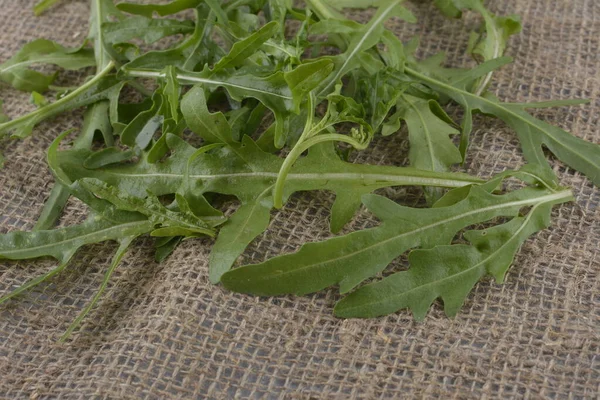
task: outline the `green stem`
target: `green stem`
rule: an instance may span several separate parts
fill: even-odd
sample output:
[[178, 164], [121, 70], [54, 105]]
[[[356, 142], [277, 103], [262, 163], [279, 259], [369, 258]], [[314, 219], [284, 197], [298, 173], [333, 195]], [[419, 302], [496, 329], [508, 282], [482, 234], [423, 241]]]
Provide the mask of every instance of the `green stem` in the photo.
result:
[[283, 189], [285, 181], [293, 165], [303, 152], [316, 144], [329, 141], [335, 141], [344, 142], [350, 144], [357, 149], [361, 150], [366, 148], [368, 144], [363, 144], [348, 136], [335, 133], [327, 134], [314, 136], [301, 143], [297, 144], [288, 155], [281, 166], [275, 185], [274, 192], [274, 206], [280, 209], [283, 205]]
[[71, 334], [74, 330], [78, 328], [82, 321], [96, 304], [105, 290], [112, 275], [120, 263], [129, 246], [136, 236], [133, 236], [122, 239], [119, 247], [108, 270], [106, 272], [100, 287], [92, 299], [71, 324], [66, 331], [60, 338], [60, 342], [64, 342]]

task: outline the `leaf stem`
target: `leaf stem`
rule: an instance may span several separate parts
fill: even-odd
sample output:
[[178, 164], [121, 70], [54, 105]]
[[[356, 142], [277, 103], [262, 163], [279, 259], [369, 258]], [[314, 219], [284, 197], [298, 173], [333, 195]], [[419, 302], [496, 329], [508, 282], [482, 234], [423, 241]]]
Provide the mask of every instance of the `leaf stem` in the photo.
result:
[[365, 149], [368, 145], [367, 143], [362, 143], [351, 137], [345, 135], [334, 133], [319, 135], [311, 137], [303, 142], [297, 144], [287, 156], [281, 167], [276, 181], [273, 196], [274, 194], [274, 206], [280, 209], [283, 205], [283, 189], [285, 181], [293, 165], [303, 152], [315, 145], [323, 142], [332, 141], [336, 141], [348, 143], [357, 149], [361, 150]]
[[135, 238], [135, 236], [123, 238], [120, 242], [119, 248], [113, 258], [111, 265], [105, 274], [100, 287], [92, 299], [71, 324], [62, 336], [59, 341], [64, 342], [71, 334], [74, 330], [78, 328], [82, 321], [96, 304], [105, 290], [112, 275], [120, 263], [128, 248], [131, 243]]

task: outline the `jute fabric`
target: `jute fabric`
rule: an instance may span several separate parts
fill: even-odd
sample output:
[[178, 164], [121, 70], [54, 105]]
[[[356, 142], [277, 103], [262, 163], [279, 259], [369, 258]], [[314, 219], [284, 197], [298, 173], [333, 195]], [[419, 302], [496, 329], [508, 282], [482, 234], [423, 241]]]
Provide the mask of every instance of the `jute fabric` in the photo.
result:
[[[303, 297], [258, 298], [231, 293], [208, 282], [207, 265], [211, 239], [187, 240], [163, 265], [154, 263], [151, 239], [140, 239], [130, 249], [100, 302], [71, 341], [61, 344], [57, 339], [98, 288], [116, 245], [110, 243], [86, 247], [80, 252], [66, 273], [0, 308], [0, 398], [107, 398], [111, 399], [230, 398], [301, 399], [473, 398], [550, 398], [591, 399], [600, 397], [600, 190], [580, 174], [553, 159], [552, 163], [563, 184], [572, 188], [577, 200], [554, 209], [552, 226], [524, 243], [503, 286], [487, 280], [478, 284], [455, 319], [445, 317], [440, 303], [434, 305], [424, 322], [415, 323], [407, 310], [372, 320], [343, 320], [332, 317], [332, 307], [339, 297], [334, 289]], [[535, 111], [535, 115], [597, 144], [600, 140], [600, 0], [507, 0], [490, 2], [495, 13], [522, 15], [524, 31], [510, 41], [508, 52], [516, 61], [497, 72], [492, 90], [500, 99], [517, 102], [572, 98], [591, 98], [590, 105]], [[0, 144], [7, 160], [0, 174], [0, 232], [31, 229], [54, 182], [45, 162], [45, 150], [58, 133], [81, 124], [82, 111], [75, 111], [39, 125], [29, 139]], [[6, 60], [27, 42], [42, 36], [70, 46], [80, 43], [87, 33], [88, 1], [66, 0], [39, 19], [31, 14], [32, 0], [0, 0], [0, 63]], [[252, 244], [240, 261], [246, 263], [258, 262], [281, 253], [294, 251], [303, 243], [329, 237], [327, 221], [333, 196], [325, 193], [297, 194], [282, 211], [274, 212], [269, 230]], [[390, 23], [403, 40], [417, 34], [422, 36], [420, 57], [446, 51], [449, 66], [474, 65], [465, 54], [469, 33], [479, 21], [473, 14], [460, 21], [443, 18], [427, 0], [408, 4], [420, 20], [415, 26], [397, 21]], [[499, 120], [477, 116], [466, 171], [487, 178], [500, 171], [524, 164], [515, 134]], [[390, 137], [378, 139], [372, 149], [357, 157], [362, 162], [405, 166], [407, 153], [406, 131]], [[0, 295], [56, 265], [51, 260], [0, 262]], [[33, 109], [28, 95], [3, 86], [0, 91], [7, 115], [15, 117]], [[382, 191], [401, 204], [417, 205], [420, 188]], [[67, 225], [81, 221], [87, 212], [79, 202], [71, 201], [60, 224]], [[375, 224], [375, 219], [363, 209], [346, 230], [350, 231]], [[386, 273], [407, 267], [405, 257], [392, 264]], [[62, 75], [63, 83], [83, 78], [81, 74]], [[362, 12], [353, 14], [364, 21], [371, 14]], [[449, 108], [454, 117], [460, 118], [460, 109]]]

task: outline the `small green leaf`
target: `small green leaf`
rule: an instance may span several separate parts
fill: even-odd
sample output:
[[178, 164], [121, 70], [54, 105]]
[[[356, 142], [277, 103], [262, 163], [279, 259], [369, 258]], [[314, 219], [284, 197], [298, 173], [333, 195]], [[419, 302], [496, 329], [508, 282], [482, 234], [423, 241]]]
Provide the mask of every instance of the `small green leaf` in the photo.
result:
[[186, 34], [194, 31], [194, 24], [190, 21], [183, 21], [171, 19], [154, 19], [141, 16], [130, 17], [116, 22], [107, 22], [102, 25], [104, 39], [107, 43], [112, 44], [126, 42], [136, 38], [142, 39], [146, 44], [151, 44], [165, 37], [177, 34]]
[[108, 147], [110, 148], [103, 149], [97, 152], [91, 154], [83, 163], [83, 167], [90, 169], [95, 169], [104, 167], [113, 164], [117, 164], [131, 159], [135, 154], [135, 152], [131, 150], [123, 151], [115, 147]]
[[265, 42], [276, 34], [279, 28], [277, 22], [271, 21], [265, 25], [259, 30], [246, 38], [235, 43], [228, 54], [221, 58], [218, 63], [214, 66], [213, 71], [217, 71], [228, 68], [239, 67], [250, 56], [254, 54]]
[[76, 70], [95, 65], [94, 54], [92, 50], [84, 47], [74, 48], [67, 48], [62, 46], [57, 43], [43, 39], [37, 39], [23, 46], [23, 48], [7, 61], [0, 65], [0, 80], [5, 82], [17, 89], [29, 92], [35, 91], [41, 93], [46, 92], [56, 77], [56, 74], [47, 75], [28, 68], [33, 65], [42, 64], [49, 64], [56, 65], [62, 68], [72, 70]]
[[71, 110], [106, 99], [116, 100], [124, 83], [111, 76], [106, 76], [113, 67], [112, 62], [100, 73], [74, 91], [55, 101], [28, 114], [0, 124], [0, 137], [4, 136], [12, 132], [13, 137], [23, 138], [31, 134], [34, 127], [39, 123], [67, 111]]
[[187, 9], [196, 8], [203, 0], [175, 0], [165, 4], [149, 4], [127, 3], [125, 2], [117, 4], [116, 7], [120, 10], [127, 13], [145, 16], [148, 18], [152, 18], [154, 13], [155, 13], [161, 16], [172, 15]]
[[62, 0], [41, 0], [34, 6], [33, 10], [35, 15], [38, 16], [40, 15], [47, 10], [61, 1]]

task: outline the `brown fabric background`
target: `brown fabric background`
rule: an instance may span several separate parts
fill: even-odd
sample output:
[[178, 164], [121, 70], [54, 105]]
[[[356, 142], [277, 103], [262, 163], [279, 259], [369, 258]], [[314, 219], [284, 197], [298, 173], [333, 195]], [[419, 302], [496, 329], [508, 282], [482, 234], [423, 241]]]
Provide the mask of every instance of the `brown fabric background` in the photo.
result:
[[[153, 262], [151, 241], [141, 239], [130, 250], [99, 305], [85, 321], [81, 332], [65, 345], [55, 341], [95, 292], [115, 248], [114, 243], [87, 247], [60, 278], [0, 308], [0, 396], [8, 398], [267, 398], [272, 399], [339, 398], [599, 398], [600, 390], [600, 190], [579, 174], [557, 162], [553, 163], [563, 183], [572, 187], [578, 202], [556, 208], [553, 226], [524, 244], [503, 286], [487, 281], [478, 284], [455, 320], [444, 317], [440, 304], [435, 305], [424, 322], [415, 324], [408, 311], [373, 320], [339, 320], [331, 314], [337, 295], [333, 289], [312, 296], [265, 299], [232, 294], [207, 282], [207, 258], [210, 240], [187, 241], [161, 266]], [[543, 110], [535, 114], [591, 141], [600, 142], [600, 2], [595, 0], [508, 0], [493, 3], [495, 12], [521, 14], [525, 30], [511, 41], [508, 53], [517, 60], [496, 75], [495, 93], [502, 99], [518, 101], [587, 97], [593, 100], [590, 106]], [[65, 129], [80, 124], [81, 111], [40, 125], [31, 138], [3, 146], [8, 162], [0, 172], [0, 232], [32, 228], [53, 181], [44, 162], [44, 152], [53, 137]], [[67, 0], [38, 20], [29, 12], [34, 0], [0, 0], [0, 63], [7, 59], [25, 43], [41, 36], [72, 45], [79, 43], [87, 33], [88, 1]], [[295, 249], [304, 242], [328, 237], [326, 219], [333, 196], [322, 193], [297, 195], [283, 211], [274, 214], [270, 230], [258, 239], [243, 257], [243, 262], [255, 262]], [[397, 23], [397, 32], [404, 40], [416, 33], [422, 35], [422, 55], [446, 50], [451, 65], [469, 65], [464, 53], [469, 31], [478, 20], [470, 15], [465, 22], [447, 20], [435, 12], [428, 0], [409, 4], [421, 20], [414, 26]], [[477, 118], [467, 170], [485, 177], [523, 163], [514, 133], [497, 120]], [[0, 263], [0, 294], [53, 266], [52, 260]], [[378, 142], [375, 151], [359, 157], [364, 161], [401, 165], [406, 161], [405, 133]], [[31, 109], [27, 95], [2, 87], [0, 94], [12, 118]], [[396, 201], [413, 204], [418, 190], [386, 190]], [[62, 223], [80, 220], [86, 211], [72, 202]], [[349, 228], [358, 229], [374, 221], [363, 211]], [[400, 259], [389, 270], [401, 268], [406, 260]]]

